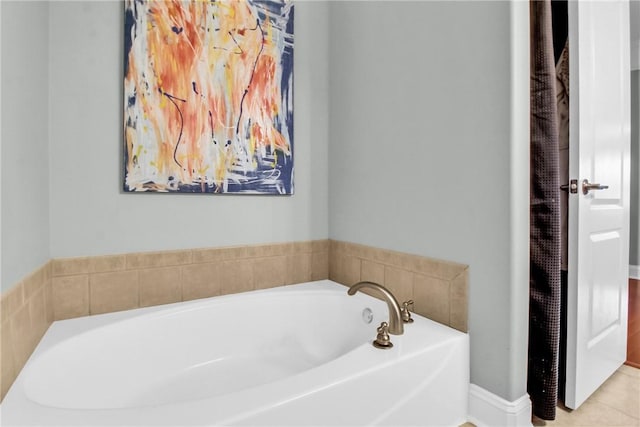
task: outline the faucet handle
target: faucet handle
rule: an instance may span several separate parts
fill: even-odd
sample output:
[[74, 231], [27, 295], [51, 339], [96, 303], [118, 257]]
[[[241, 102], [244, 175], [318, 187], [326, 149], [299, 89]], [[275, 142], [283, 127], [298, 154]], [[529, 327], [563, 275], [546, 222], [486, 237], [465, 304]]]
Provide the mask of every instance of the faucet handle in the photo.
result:
[[411, 318], [411, 314], [408, 307], [409, 305], [413, 306], [414, 302], [413, 300], [409, 300], [402, 303], [401, 314], [402, 319], [404, 323], [411, 323], [415, 321]]
[[388, 349], [394, 346], [393, 345], [390, 340], [388, 332], [388, 323], [383, 321], [377, 329], [377, 335], [376, 339], [372, 342], [373, 346], [380, 349]]

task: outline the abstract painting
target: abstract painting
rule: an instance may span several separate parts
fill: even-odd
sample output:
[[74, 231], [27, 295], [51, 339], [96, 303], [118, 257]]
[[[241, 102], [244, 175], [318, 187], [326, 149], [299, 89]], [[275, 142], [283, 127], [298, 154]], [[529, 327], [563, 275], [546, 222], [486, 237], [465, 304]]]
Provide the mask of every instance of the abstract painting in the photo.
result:
[[255, 194], [293, 194], [293, 3], [289, 0], [125, 0], [124, 117], [124, 192], [232, 193]]

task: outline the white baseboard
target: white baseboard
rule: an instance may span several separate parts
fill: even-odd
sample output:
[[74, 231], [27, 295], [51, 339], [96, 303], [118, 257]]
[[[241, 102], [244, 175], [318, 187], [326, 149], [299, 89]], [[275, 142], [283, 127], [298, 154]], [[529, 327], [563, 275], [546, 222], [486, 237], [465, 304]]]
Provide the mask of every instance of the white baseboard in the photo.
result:
[[633, 265], [629, 265], [629, 277], [633, 279], [640, 280], [640, 266]]
[[469, 411], [468, 420], [472, 423], [479, 427], [501, 426], [506, 427], [532, 426], [531, 417], [532, 411], [530, 397], [526, 394], [512, 403], [474, 384], [470, 384], [469, 391]]

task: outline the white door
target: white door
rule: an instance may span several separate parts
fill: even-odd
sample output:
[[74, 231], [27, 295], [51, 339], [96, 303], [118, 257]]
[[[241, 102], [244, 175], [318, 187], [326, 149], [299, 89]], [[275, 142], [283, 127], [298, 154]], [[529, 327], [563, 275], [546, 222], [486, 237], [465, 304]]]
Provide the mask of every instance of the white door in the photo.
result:
[[[628, 1], [569, 1], [570, 96], [570, 179], [577, 179], [578, 189], [569, 199], [569, 261], [568, 292], [567, 371], [565, 405], [576, 409], [624, 362], [626, 355], [628, 288], [630, 150], [630, 85], [629, 8]], [[607, 189], [593, 189], [583, 195], [583, 180], [593, 184], [607, 185]]]

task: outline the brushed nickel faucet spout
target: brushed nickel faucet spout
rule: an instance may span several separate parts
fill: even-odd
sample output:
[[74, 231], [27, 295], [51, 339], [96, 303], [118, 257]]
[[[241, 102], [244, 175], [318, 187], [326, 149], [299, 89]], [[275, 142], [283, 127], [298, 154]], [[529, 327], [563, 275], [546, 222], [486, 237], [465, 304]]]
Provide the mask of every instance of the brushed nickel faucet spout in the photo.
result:
[[365, 281], [357, 283], [349, 288], [348, 293], [350, 295], [354, 295], [359, 290], [363, 288], [368, 288], [377, 291], [382, 296], [384, 301], [387, 303], [389, 314], [389, 322], [388, 333], [395, 335], [402, 335], [404, 331], [400, 305], [392, 293], [385, 287], [376, 283]]

